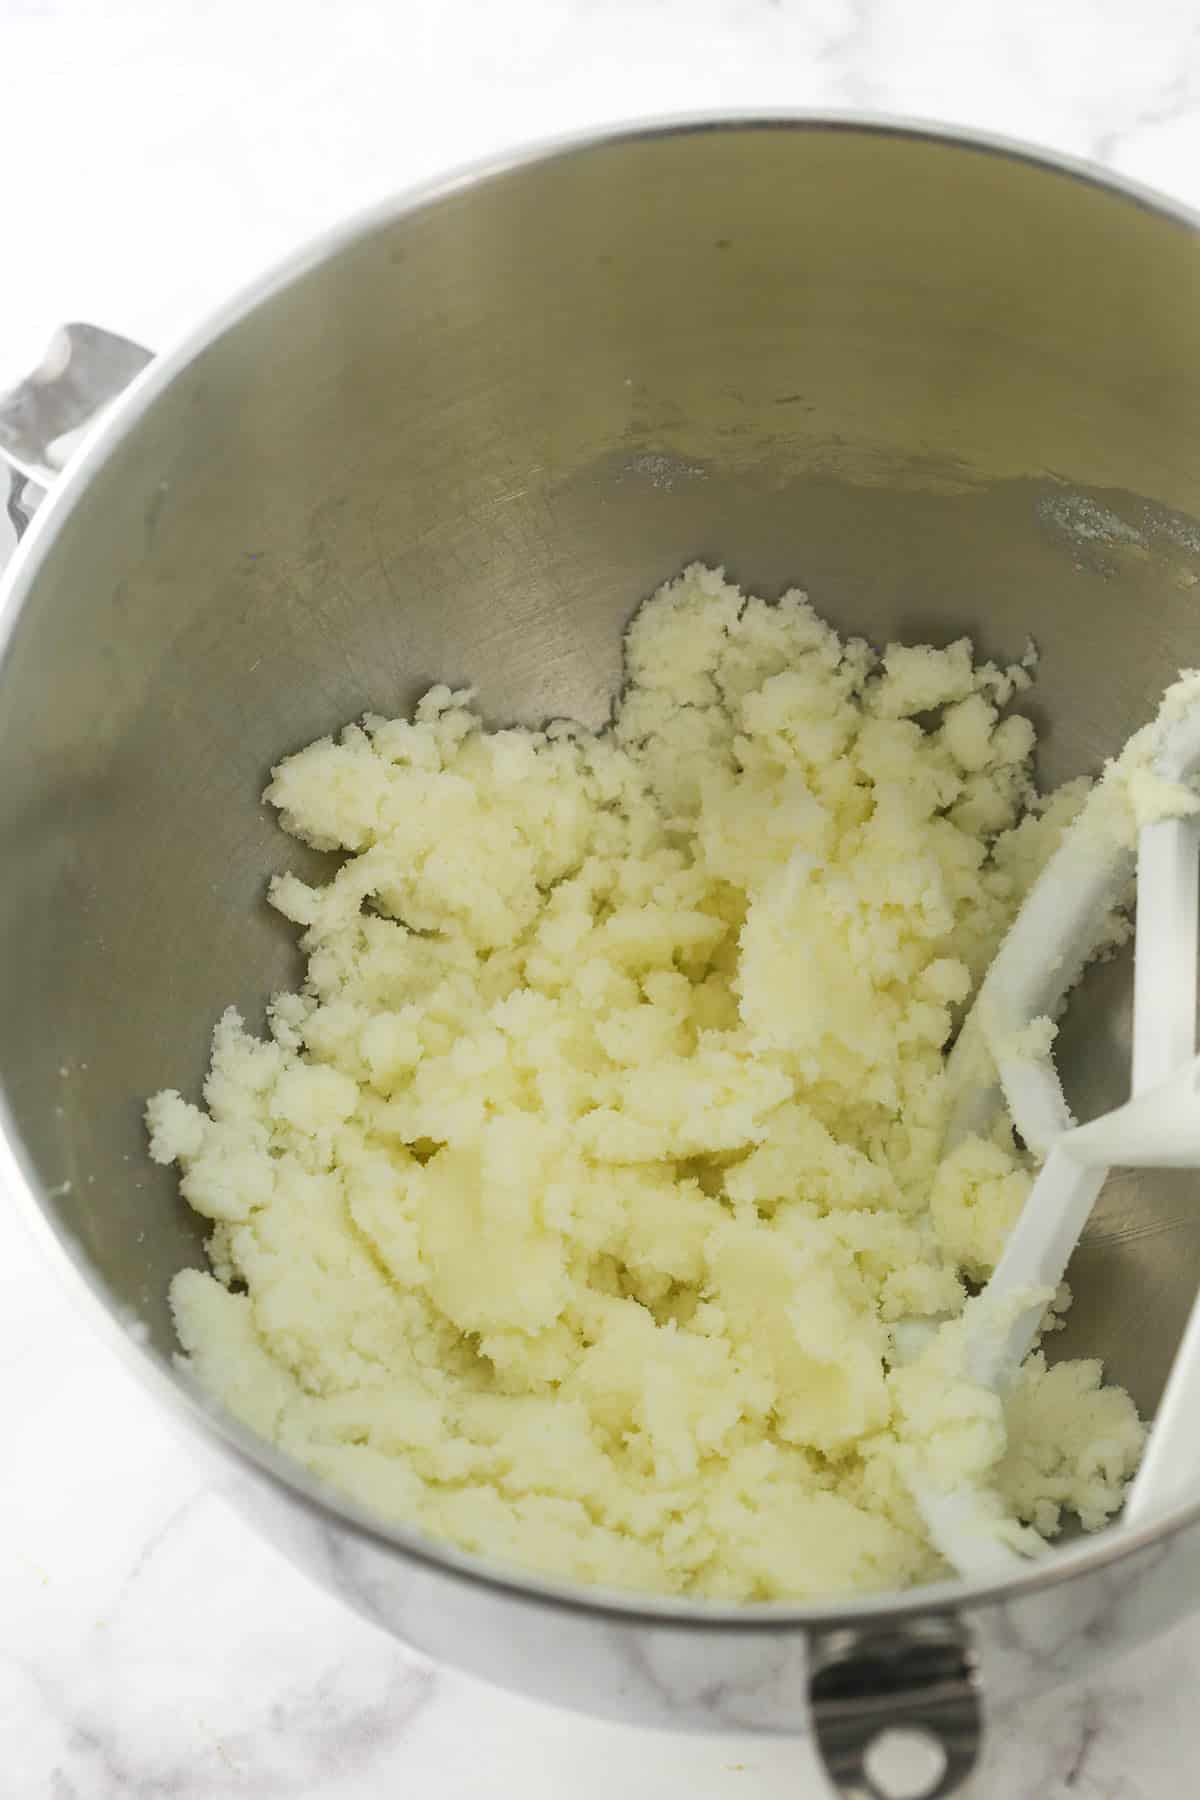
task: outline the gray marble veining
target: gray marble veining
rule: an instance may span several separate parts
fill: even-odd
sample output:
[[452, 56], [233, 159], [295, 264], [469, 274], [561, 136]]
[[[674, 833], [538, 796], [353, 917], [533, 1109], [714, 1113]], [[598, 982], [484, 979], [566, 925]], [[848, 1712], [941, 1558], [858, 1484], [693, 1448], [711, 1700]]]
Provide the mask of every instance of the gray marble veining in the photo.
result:
[[[403, 11], [354, 0], [332, 12], [312, 0], [149, 10], [137, 0], [0, 0], [0, 50], [9, 140], [38, 150], [6, 194], [0, 388], [34, 361], [51, 326], [84, 315], [153, 344], [165, 344], [269, 259], [378, 194], [508, 141], [615, 116], [737, 103], [861, 107], [927, 115], [1022, 135], [1111, 164], [1200, 205], [1200, 27], [1192, 8], [1159, 0], [1129, 10], [1091, 0], [940, 5], [906, 0], [516, 0], [502, 9], [467, 0], [419, 0]], [[702, 1800], [820, 1795], [815, 1768], [803, 1743], [739, 1733], [764, 1718], [795, 1672], [767, 1658], [720, 1697], [721, 1733], [698, 1739], [566, 1716], [436, 1669], [371, 1627], [386, 1602], [361, 1570], [358, 1618], [308, 1582], [250, 1532], [172, 1436], [171, 1428], [87, 1334], [7, 1215], [0, 1209], [0, 1389], [7, 1443], [0, 1493], [0, 1793], [18, 1800], [361, 1800], [392, 1791], [456, 1800], [694, 1794]], [[982, 1800], [1170, 1800], [1189, 1791], [1199, 1742], [1200, 1619], [1085, 1684], [1074, 1678], [1110, 1625], [1104, 1605], [999, 1622], [987, 1650], [994, 1667], [1040, 1661], [1045, 1694], [1000, 1710], [978, 1789]], [[656, 1697], [659, 1721], [692, 1706], [686, 1669], [652, 1640], [610, 1670], [614, 1702], [639, 1684]], [[1181, 1580], [1168, 1558], [1150, 1558], [1136, 1576], [1114, 1581], [1111, 1607], [1151, 1613], [1158, 1591]]]

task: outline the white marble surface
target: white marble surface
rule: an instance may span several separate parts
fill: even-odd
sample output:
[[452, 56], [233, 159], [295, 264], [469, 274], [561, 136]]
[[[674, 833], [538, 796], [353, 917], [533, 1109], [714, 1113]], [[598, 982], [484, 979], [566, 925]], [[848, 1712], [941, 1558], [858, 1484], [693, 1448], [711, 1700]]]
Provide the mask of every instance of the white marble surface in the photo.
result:
[[[6, 144], [0, 296], [0, 385], [35, 360], [49, 327], [67, 317], [92, 319], [162, 347], [255, 270], [340, 215], [422, 175], [512, 140], [606, 118], [743, 102], [900, 111], [1011, 132], [1103, 161], [1200, 204], [1200, 16], [1191, 0], [956, 0], [376, 0], [0, 0], [0, 121]], [[131, 1380], [94, 1341], [0, 1204], [0, 1794], [19, 1800], [367, 1800], [381, 1794], [469, 1800], [692, 1796], [699, 1800], [813, 1800], [822, 1791], [805, 1752], [788, 1742], [654, 1737], [570, 1718], [429, 1668], [323, 1597], [242, 1526]], [[1116, 1668], [1103, 1687], [1050, 1695], [999, 1725], [986, 1800], [1172, 1800], [1194, 1790], [1199, 1741], [1200, 1621]]]

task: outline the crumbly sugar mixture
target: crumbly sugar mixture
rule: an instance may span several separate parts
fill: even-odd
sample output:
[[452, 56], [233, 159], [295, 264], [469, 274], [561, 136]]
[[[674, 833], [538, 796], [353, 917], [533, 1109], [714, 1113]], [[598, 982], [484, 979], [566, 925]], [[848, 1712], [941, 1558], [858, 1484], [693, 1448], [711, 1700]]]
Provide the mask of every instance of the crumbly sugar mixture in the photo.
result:
[[[1005, 1126], [944, 1151], [947, 1043], [1024, 894], [1085, 797], [1086, 783], [1039, 800], [1031, 783], [1032, 725], [1005, 707], [1028, 674], [974, 661], [970, 643], [885, 649], [841, 638], [796, 591], [768, 605], [697, 564], [647, 602], [627, 633], [627, 686], [610, 729], [484, 730], [467, 694], [433, 688], [410, 721], [370, 717], [282, 762], [266, 792], [291, 834], [347, 858], [325, 887], [277, 878], [271, 902], [301, 929], [309, 967], [302, 991], [273, 998], [265, 1040], [228, 1011], [217, 1026], [202, 1110], [167, 1090], [148, 1104], [152, 1155], [179, 1164], [183, 1194], [212, 1225], [209, 1272], [181, 1271], [170, 1296], [186, 1360], [198, 1381], [241, 1419], [378, 1515], [561, 1578], [747, 1602], [895, 1588], [945, 1574], [909, 1492], [915, 1466], [994, 1487], [1013, 1522], [1051, 1536], [1067, 1511], [1095, 1528], [1117, 1509], [1144, 1437], [1131, 1401], [1090, 1362], [1029, 1361], [1005, 1403], [967, 1381], [951, 1351], [968, 1284], [987, 1278], [1030, 1188], [1032, 1168]], [[951, 1319], [914, 1363], [895, 1354], [897, 1327]]]

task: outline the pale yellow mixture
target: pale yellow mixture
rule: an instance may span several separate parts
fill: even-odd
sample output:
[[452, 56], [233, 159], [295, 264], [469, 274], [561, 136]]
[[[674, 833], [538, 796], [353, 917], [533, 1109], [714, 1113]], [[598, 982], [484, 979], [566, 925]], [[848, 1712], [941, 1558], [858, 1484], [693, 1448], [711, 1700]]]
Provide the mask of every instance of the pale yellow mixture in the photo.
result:
[[1117, 1508], [1144, 1436], [1131, 1403], [1091, 1362], [1029, 1363], [1007, 1407], [957, 1374], [950, 1327], [915, 1365], [893, 1366], [893, 1327], [962, 1310], [965, 1278], [986, 1277], [1030, 1187], [1030, 1169], [1006, 1131], [943, 1155], [946, 1042], [1021, 899], [1083, 797], [1082, 784], [1040, 803], [1030, 782], [1031, 724], [1003, 710], [1026, 671], [973, 663], [971, 646], [871, 648], [839, 637], [796, 592], [769, 606], [695, 565], [641, 609], [627, 637], [628, 685], [611, 730], [484, 731], [467, 695], [434, 688], [409, 722], [371, 717], [283, 762], [266, 794], [293, 835], [350, 857], [323, 889], [279, 878], [270, 899], [303, 930], [309, 972], [303, 991], [274, 998], [266, 1042], [228, 1011], [217, 1028], [203, 1111], [166, 1091], [148, 1105], [153, 1156], [178, 1163], [187, 1200], [213, 1223], [210, 1274], [185, 1269], [171, 1288], [179, 1335], [196, 1378], [245, 1421], [374, 1512], [561, 1577], [746, 1601], [896, 1587], [942, 1574], [907, 1485], [916, 1464], [993, 1483], [1016, 1519], [1053, 1534], [1065, 1508], [1094, 1528]]

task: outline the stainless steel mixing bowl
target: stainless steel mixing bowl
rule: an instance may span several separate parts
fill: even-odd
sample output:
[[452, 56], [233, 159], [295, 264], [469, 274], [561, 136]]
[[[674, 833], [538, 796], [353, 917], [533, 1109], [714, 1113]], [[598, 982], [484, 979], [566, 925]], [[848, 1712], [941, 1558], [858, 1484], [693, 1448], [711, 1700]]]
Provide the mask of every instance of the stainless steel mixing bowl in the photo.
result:
[[[475, 684], [492, 720], [603, 719], [618, 675], [621, 627], [638, 599], [697, 555], [768, 594], [800, 581], [835, 622], [879, 639], [973, 635], [987, 652], [1018, 654], [1031, 633], [1043, 654], [1035, 702], [1046, 782], [1092, 768], [1144, 719], [1161, 686], [1200, 651], [1200, 238], [1196, 221], [1160, 199], [1011, 146], [863, 122], [763, 119], [634, 130], [521, 155], [392, 204], [318, 244], [137, 380], [38, 516], [5, 582], [0, 673], [0, 1061], [10, 1190], [34, 1215], [78, 1293], [209, 1448], [240, 1466], [242, 1501], [299, 1562], [389, 1629], [435, 1655], [537, 1695], [651, 1724], [806, 1731], [811, 1720], [843, 1793], [875, 1794], [862, 1751], [882, 1722], [916, 1719], [942, 1740], [949, 1793], [975, 1757], [978, 1706], [1073, 1673], [1192, 1609], [1200, 1593], [1198, 1509], [1138, 1537], [1115, 1532], [1068, 1547], [1019, 1583], [987, 1592], [958, 1586], [837, 1606], [743, 1610], [565, 1590], [367, 1520], [193, 1398], [170, 1367], [169, 1277], [202, 1257], [200, 1225], [145, 1157], [140, 1104], [163, 1080], [200, 1079], [214, 1012], [232, 1001], [252, 1019], [301, 966], [291, 934], [263, 903], [269, 873], [309, 862], [258, 802], [270, 762], [361, 712], [405, 709], [432, 679]], [[1075, 1263], [1070, 1350], [1095, 1349], [1151, 1412], [1200, 1275], [1200, 1208], [1191, 1178], [1113, 1179]], [[1124, 1076], [1127, 972], [1119, 963], [1095, 976], [1067, 1031], [1064, 1065], [1082, 1111], [1117, 1100]]]

